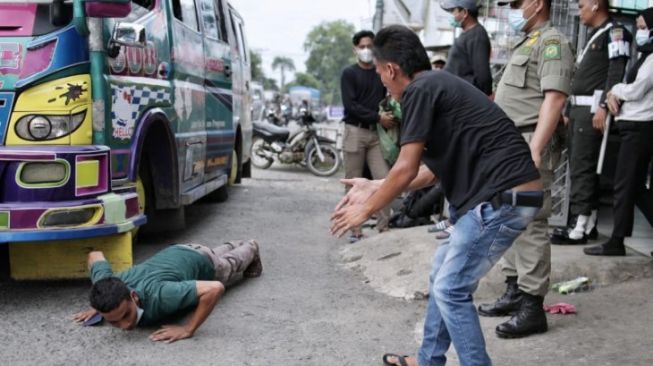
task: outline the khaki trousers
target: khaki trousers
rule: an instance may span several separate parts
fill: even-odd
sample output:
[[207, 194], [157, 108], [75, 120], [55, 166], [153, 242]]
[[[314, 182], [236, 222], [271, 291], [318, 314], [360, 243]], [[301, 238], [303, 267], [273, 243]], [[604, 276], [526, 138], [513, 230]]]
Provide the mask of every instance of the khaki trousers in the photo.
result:
[[181, 244], [199, 252], [206, 256], [212, 261], [215, 271], [215, 280], [227, 284], [232, 278], [236, 274], [244, 272], [246, 268], [250, 265], [258, 253], [258, 243], [252, 239], [245, 241], [237, 241], [227, 242], [214, 248], [210, 248], [206, 246], [198, 244]]
[[[543, 206], [533, 221], [528, 225], [526, 229], [516, 240], [512, 246], [504, 255], [500, 263], [502, 273], [506, 276], [516, 276], [519, 289], [529, 294], [537, 296], [545, 296], [549, 289], [551, 266], [551, 245], [548, 230], [548, 219], [551, 213], [552, 204], [551, 199], [551, 188], [553, 181], [553, 171], [560, 160], [560, 142], [554, 137], [542, 157], [541, 169], [539, 170], [544, 188], [544, 199]], [[524, 133], [523, 135], [527, 142], [531, 142], [532, 133]]]
[[[378, 135], [376, 129], [370, 130], [346, 124], [343, 139], [343, 143], [345, 174], [346, 178], [355, 178], [362, 177], [366, 161], [372, 175], [373, 179], [382, 179], [386, 177], [389, 171], [389, 166], [383, 156]], [[390, 205], [378, 211], [377, 230], [383, 230], [387, 228], [390, 216]]]

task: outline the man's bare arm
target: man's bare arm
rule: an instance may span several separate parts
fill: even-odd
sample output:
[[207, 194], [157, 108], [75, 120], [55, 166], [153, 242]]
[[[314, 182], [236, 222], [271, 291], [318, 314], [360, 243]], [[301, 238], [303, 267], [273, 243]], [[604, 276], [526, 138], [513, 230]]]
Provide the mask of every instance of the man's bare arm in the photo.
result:
[[550, 90], [545, 92], [545, 98], [540, 109], [539, 118], [537, 124], [536, 129], [530, 142], [530, 148], [533, 160], [537, 168], [540, 168], [542, 152], [550, 141], [558, 125], [563, 108], [568, 96], [562, 92]]
[[196, 286], [198, 297], [198, 305], [191, 315], [189, 320], [183, 325], [165, 325], [160, 329], [154, 332], [149, 338], [153, 341], [164, 341], [169, 344], [178, 340], [192, 337], [194, 333], [208, 317], [225, 291], [224, 285], [218, 281], [196, 281]]

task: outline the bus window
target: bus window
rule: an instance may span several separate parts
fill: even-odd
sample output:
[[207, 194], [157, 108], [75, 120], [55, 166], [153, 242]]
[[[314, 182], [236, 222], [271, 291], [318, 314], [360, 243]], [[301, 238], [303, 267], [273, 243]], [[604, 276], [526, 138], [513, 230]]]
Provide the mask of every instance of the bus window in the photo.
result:
[[241, 45], [241, 54], [246, 62], [248, 62], [248, 54], [245, 39], [245, 35], [244, 35], [242, 22], [239, 22], [238, 26], [239, 26], [240, 39]]
[[241, 47], [238, 33], [237, 33], [235, 20], [233, 15], [234, 14], [230, 12], [230, 17], [233, 35], [234, 35], [235, 39], [234, 45], [239, 54], [242, 56]]
[[228, 39], [226, 23], [226, 18], [224, 14], [223, 0], [217, 0], [217, 3], [215, 4], [217, 8], [217, 13], [216, 13], [219, 26], [219, 39], [224, 42], [228, 44]]
[[213, 6], [213, 0], [200, 0], [200, 11], [203, 27], [204, 34], [208, 37], [214, 39], [219, 39], [217, 26], [215, 16], [215, 12]]
[[173, 0], [173, 12], [175, 17], [181, 21], [190, 28], [196, 31], [199, 30], [194, 0]]

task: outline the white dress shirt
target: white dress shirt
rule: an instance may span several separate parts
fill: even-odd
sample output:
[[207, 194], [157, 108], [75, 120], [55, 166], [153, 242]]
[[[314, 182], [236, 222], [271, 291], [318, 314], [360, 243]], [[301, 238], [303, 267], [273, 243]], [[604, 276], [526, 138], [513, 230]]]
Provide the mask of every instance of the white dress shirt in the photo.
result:
[[653, 55], [650, 55], [640, 67], [635, 81], [629, 84], [621, 83], [615, 85], [611, 90], [612, 94], [624, 101], [616, 118], [617, 121], [624, 120], [624, 121], [653, 122]]

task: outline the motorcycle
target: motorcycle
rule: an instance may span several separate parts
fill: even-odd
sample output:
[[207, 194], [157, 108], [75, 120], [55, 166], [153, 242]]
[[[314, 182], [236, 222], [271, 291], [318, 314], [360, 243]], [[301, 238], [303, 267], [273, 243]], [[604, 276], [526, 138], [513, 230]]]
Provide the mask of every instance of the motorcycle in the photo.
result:
[[276, 126], [267, 122], [253, 122], [253, 141], [251, 149], [251, 161], [254, 166], [263, 169], [269, 168], [275, 159], [284, 164], [298, 164], [304, 166], [316, 176], [330, 176], [336, 173], [340, 167], [341, 163], [340, 153], [335, 146], [335, 141], [319, 135], [312, 125], [313, 119], [305, 116], [298, 121], [301, 127], [291, 134], [288, 128]]

